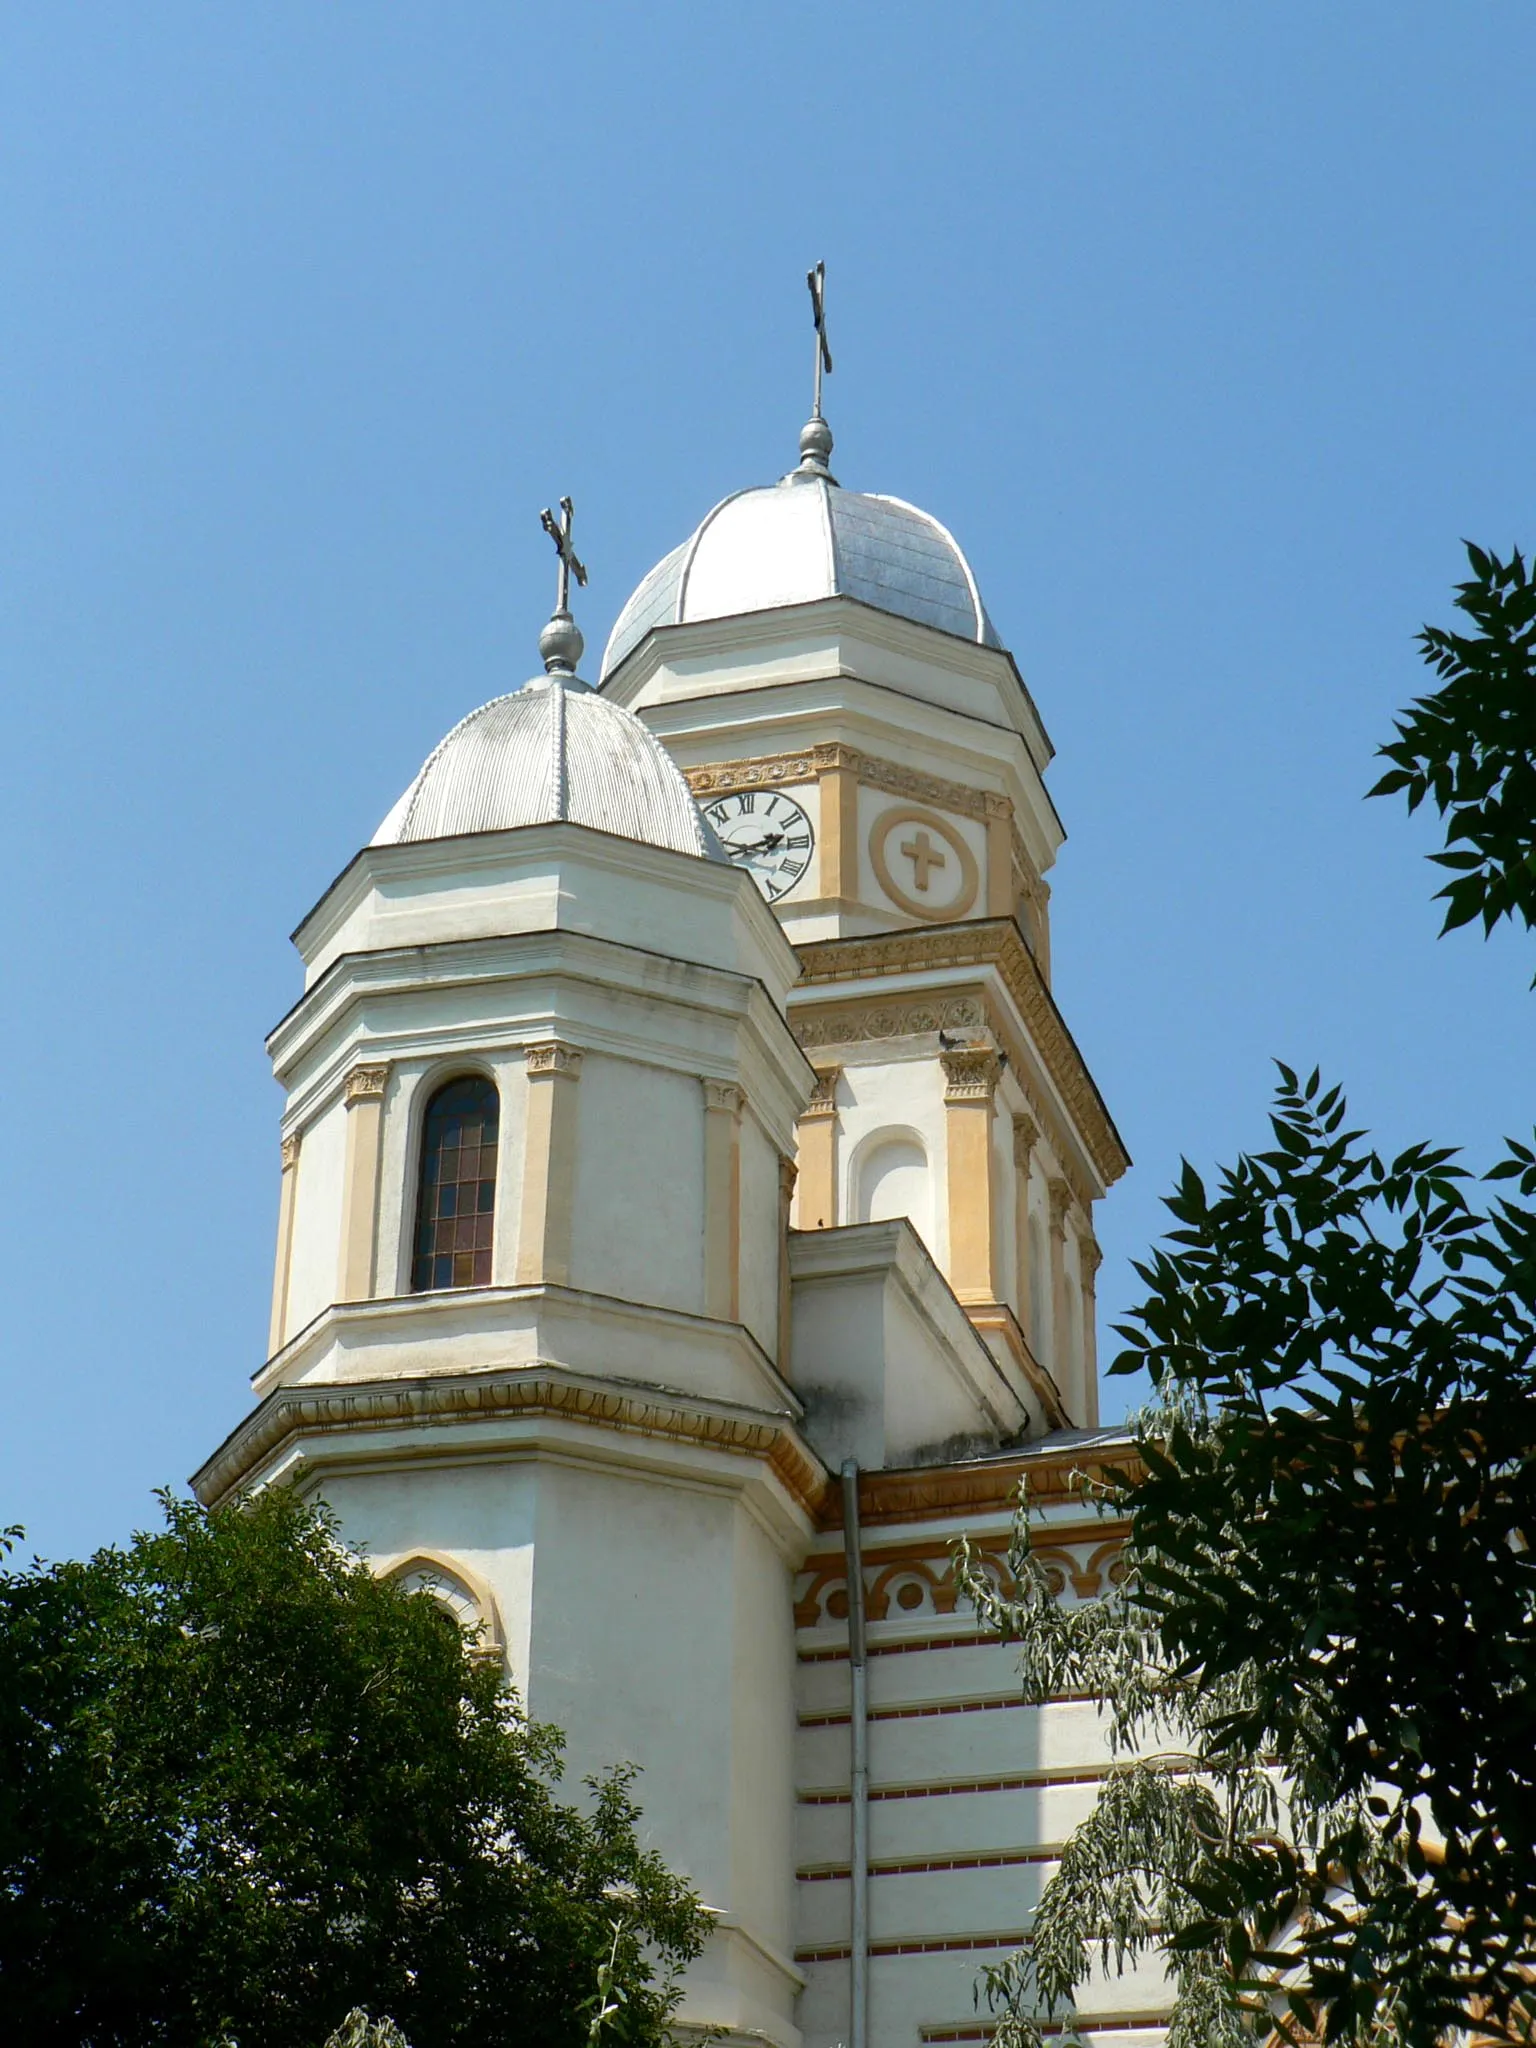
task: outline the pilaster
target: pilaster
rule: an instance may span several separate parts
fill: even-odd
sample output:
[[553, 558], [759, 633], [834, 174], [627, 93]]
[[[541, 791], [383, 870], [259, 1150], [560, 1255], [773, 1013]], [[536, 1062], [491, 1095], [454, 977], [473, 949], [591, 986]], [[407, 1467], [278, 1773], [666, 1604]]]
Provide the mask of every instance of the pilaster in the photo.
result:
[[374, 1291], [374, 1267], [382, 1146], [382, 1105], [390, 1073], [388, 1062], [355, 1065], [346, 1076], [344, 1094], [347, 1116], [340, 1254], [337, 1299], [343, 1303], [371, 1299]]
[[836, 1092], [843, 1068], [835, 1064], [817, 1068], [811, 1098], [799, 1120], [798, 1209], [801, 1228], [832, 1228], [838, 1223], [836, 1138], [838, 1122]]
[[704, 1101], [704, 1305], [706, 1315], [735, 1322], [740, 1314], [740, 1122], [743, 1094], [735, 1084], [705, 1078], [702, 1082]]
[[276, 1260], [269, 1332], [269, 1358], [281, 1348], [286, 1334], [288, 1294], [292, 1260], [297, 1173], [300, 1150], [300, 1137], [294, 1132], [281, 1140], [281, 1177]]
[[1014, 1238], [1016, 1311], [1021, 1325], [1025, 1330], [1032, 1328], [1031, 1307], [1034, 1288], [1041, 1284], [1040, 1278], [1031, 1271], [1029, 1232], [1029, 1198], [1033, 1154], [1040, 1135], [1038, 1127], [1029, 1115], [1015, 1115], [1013, 1119], [1013, 1157], [1015, 1173], [1014, 1200]]
[[993, 792], [985, 792], [986, 866], [986, 914], [990, 917], [1013, 917], [1015, 913], [1013, 882], [1015, 862], [1014, 844], [1016, 836], [1012, 804], [1008, 798]]
[[527, 1098], [522, 1193], [519, 1218], [515, 1277], [518, 1285], [567, 1285], [570, 1279], [577, 1144], [577, 1086], [583, 1054], [580, 1049], [558, 1040], [529, 1044], [526, 1049]]
[[781, 1374], [788, 1380], [791, 1371], [792, 1301], [792, 1281], [789, 1246], [790, 1219], [798, 1168], [794, 1160], [781, 1155], [779, 1163], [779, 1279], [778, 1296], [777, 1363]]
[[855, 762], [845, 758], [848, 750], [838, 747], [817, 748], [815, 756], [820, 802], [820, 896], [851, 906], [858, 901], [860, 886], [858, 812], [858, 776]]
[[996, 1251], [997, 1220], [996, 1167], [992, 1137], [993, 1100], [1001, 1063], [990, 1046], [941, 1053], [946, 1080], [945, 1101], [950, 1284], [960, 1302], [996, 1302], [999, 1298]]
[[1051, 1358], [1048, 1365], [1058, 1387], [1070, 1400], [1075, 1393], [1069, 1372], [1071, 1324], [1067, 1294], [1067, 1279], [1065, 1255], [1066, 1218], [1073, 1199], [1071, 1188], [1066, 1180], [1052, 1176], [1048, 1184], [1051, 1281]]
[[1099, 1418], [1099, 1401], [1096, 1334], [1096, 1276], [1102, 1261], [1102, 1251], [1090, 1230], [1080, 1236], [1078, 1241], [1082, 1291], [1084, 1360], [1084, 1427], [1097, 1427]]

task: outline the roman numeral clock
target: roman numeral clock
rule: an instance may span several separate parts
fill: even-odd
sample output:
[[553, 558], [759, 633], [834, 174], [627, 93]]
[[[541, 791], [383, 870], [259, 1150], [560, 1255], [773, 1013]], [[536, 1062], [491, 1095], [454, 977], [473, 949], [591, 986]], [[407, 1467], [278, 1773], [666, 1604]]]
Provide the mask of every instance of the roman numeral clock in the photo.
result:
[[807, 872], [814, 846], [814, 831], [808, 814], [794, 798], [779, 790], [746, 790], [725, 794], [702, 805], [704, 815], [714, 829], [732, 862], [748, 870], [770, 903], [783, 897]]

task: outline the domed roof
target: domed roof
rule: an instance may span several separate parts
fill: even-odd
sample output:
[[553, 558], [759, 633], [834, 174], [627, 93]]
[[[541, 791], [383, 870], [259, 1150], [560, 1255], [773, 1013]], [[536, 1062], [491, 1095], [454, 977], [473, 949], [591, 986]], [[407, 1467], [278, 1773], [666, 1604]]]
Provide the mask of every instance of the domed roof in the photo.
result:
[[605, 680], [654, 627], [792, 606], [841, 595], [979, 644], [1001, 648], [964, 554], [942, 523], [900, 499], [845, 490], [827, 473], [824, 464], [809, 459], [778, 484], [741, 490], [715, 506], [690, 538], [650, 571], [624, 607], [609, 639], [600, 671]]
[[726, 855], [699, 811], [679, 769], [637, 717], [568, 676], [553, 672], [474, 710], [443, 739], [373, 837], [377, 846], [560, 821], [571, 822], [647, 844], [718, 861]]

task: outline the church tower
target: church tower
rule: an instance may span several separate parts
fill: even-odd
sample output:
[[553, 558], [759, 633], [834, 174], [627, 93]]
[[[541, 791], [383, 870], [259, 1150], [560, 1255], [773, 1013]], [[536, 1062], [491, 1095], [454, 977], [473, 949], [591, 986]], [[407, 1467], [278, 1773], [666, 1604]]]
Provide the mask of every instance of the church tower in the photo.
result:
[[[1020, 1390], [1034, 1430], [1097, 1423], [1092, 1209], [1129, 1161], [1050, 990], [1049, 871], [1064, 833], [1042, 779], [1053, 750], [1033, 700], [992, 625], [961, 547], [937, 520], [900, 500], [841, 488], [830, 468], [834, 439], [818, 408], [800, 436], [801, 461], [778, 483], [729, 496], [645, 578], [618, 618], [601, 667], [603, 693], [639, 713], [679, 763], [730, 857], [754, 874], [800, 956], [789, 1021], [817, 1071], [812, 1100], [799, 1125], [794, 1225], [804, 1233], [905, 1215], [914, 1225], [1000, 1368]], [[832, 1254], [807, 1241], [794, 1254], [809, 1276]]]
[[[283, 1096], [279, 1228], [268, 1355], [253, 1377], [256, 1406], [194, 1478], [207, 1503], [278, 1482], [326, 1499], [375, 1567], [443, 1600], [568, 1746], [569, 1779], [633, 1761], [648, 1841], [699, 1889], [715, 1931], [685, 1983], [681, 2036], [794, 2048], [910, 2048], [987, 2038], [972, 1999], [977, 1967], [1018, 1941], [1049, 1857], [1105, 1763], [1102, 1734], [1080, 1701], [1021, 1710], [1009, 1651], [976, 1632], [954, 1580], [953, 1540], [964, 1531], [1005, 1585], [1012, 1507], [1024, 1479], [1049, 1525], [1049, 1566], [1068, 1597], [1092, 1598], [1115, 1570], [1116, 1536], [1082, 1515], [1074, 1471], [1124, 1456], [1123, 1440], [1096, 1428], [1093, 1209], [1127, 1158], [1051, 994], [1047, 874], [1063, 834], [1043, 781], [1051, 744], [955, 539], [925, 512], [839, 485], [819, 396], [827, 345], [817, 276], [817, 405], [786, 477], [728, 498], [646, 578], [619, 615], [595, 689], [579, 676], [570, 501], [542, 518], [559, 554], [557, 610], [539, 640], [544, 672], [461, 720], [296, 931], [304, 992], [267, 1041]], [[1122, 2048], [1157, 2038], [1157, 1987], [1118, 1985], [1106, 2000]]]

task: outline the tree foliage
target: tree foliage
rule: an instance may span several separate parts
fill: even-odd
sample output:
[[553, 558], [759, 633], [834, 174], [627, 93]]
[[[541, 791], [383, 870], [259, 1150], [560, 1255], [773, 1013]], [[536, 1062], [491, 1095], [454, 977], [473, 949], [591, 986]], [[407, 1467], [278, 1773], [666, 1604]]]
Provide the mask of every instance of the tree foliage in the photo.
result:
[[1486, 932], [1505, 917], [1536, 927], [1536, 582], [1518, 549], [1507, 560], [1469, 545], [1470, 579], [1459, 586], [1456, 602], [1475, 630], [1464, 634], [1427, 626], [1419, 637], [1427, 660], [1443, 687], [1415, 702], [1397, 723], [1397, 738], [1379, 751], [1394, 764], [1372, 789], [1372, 796], [1404, 792], [1411, 812], [1428, 797], [1447, 821], [1444, 850], [1429, 857], [1452, 875], [1439, 894], [1447, 902], [1443, 931], [1480, 919]]
[[[1174, 2048], [1233, 2048], [1274, 2035], [1427, 2048], [1474, 2024], [1486, 2039], [1536, 2039], [1536, 1225], [1536, 1147], [1515, 1142], [1480, 1181], [1450, 1148], [1419, 1144], [1387, 1159], [1349, 1124], [1341, 1092], [1282, 1068], [1268, 1148], [1242, 1157], [1210, 1188], [1188, 1163], [1168, 1204], [1176, 1226], [1138, 1271], [1146, 1289], [1113, 1370], [1148, 1372], [1157, 1398], [1135, 1427], [1141, 1470], [1092, 1483], [1093, 1498], [1131, 1523], [1124, 1582], [1100, 1603], [1061, 1606], [1021, 1548], [1018, 1598], [1006, 1599], [970, 1559], [970, 1594], [994, 1624], [1018, 1640], [1029, 1697], [1085, 1692], [1101, 1701], [1119, 1764], [1044, 1890], [1028, 1947], [988, 1975], [1007, 2044], [1039, 2042], [1039, 2012], [1065, 2011], [1097, 1967], [1161, 1955], [1175, 1978]], [[1432, 799], [1447, 818], [1447, 926], [1536, 916], [1536, 591], [1518, 553], [1507, 563], [1476, 549], [1457, 601], [1475, 632], [1425, 631], [1422, 645], [1445, 686], [1404, 715], [1378, 793]]]
[[[79, 1563], [0, 1572], [0, 2000], [9, 2040], [83, 2048], [198, 2044], [277, 2048], [322, 2041], [357, 2008], [391, 2017], [415, 2048], [514, 2038], [529, 2048], [579, 2048], [594, 1987], [605, 1966], [624, 1994], [612, 2038], [638, 2048], [664, 2039], [673, 1968], [698, 1952], [705, 1927], [694, 1897], [637, 1843], [637, 1813], [622, 1771], [596, 1784], [585, 1813], [556, 1799], [559, 1737], [524, 1720], [513, 1697], [433, 1600], [381, 1580], [339, 1546], [329, 1518], [276, 1488], [250, 1504], [211, 1511], [165, 1496], [165, 1528]], [[616, 1939], [609, 1893], [617, 1883], [632, 1901]]]

